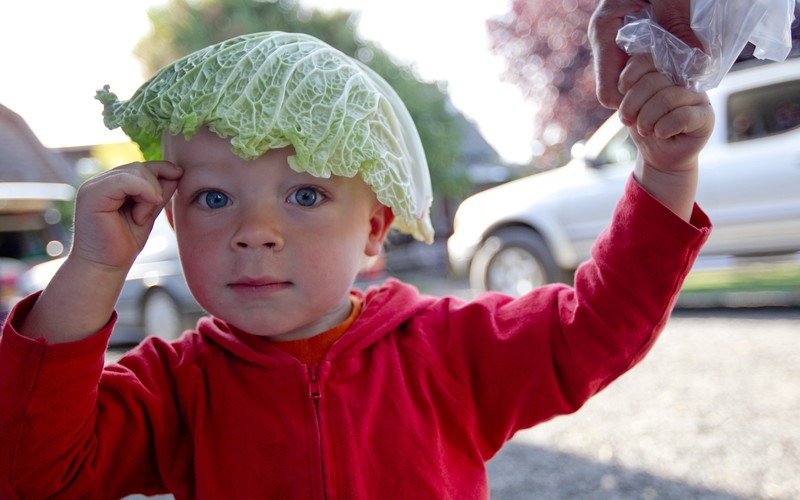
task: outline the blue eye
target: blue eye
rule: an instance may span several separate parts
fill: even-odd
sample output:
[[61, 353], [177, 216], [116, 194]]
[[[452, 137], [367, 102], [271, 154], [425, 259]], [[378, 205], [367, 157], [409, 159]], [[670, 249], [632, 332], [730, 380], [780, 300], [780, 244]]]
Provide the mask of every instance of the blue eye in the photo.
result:
[[321, 196], [319, 192], [315, 188], [305, 187], [303, 188], [299, 188], [290, 195], [290, 200], [299, 205], [306, 207], [310, 207], [315, 205]]
[[217, 191], [207, 191], [199, 196], [200, 203], [208, 208], [216, 209], [222, 208], [229, 204], [229, 199], [227, 195], [221, 192]]

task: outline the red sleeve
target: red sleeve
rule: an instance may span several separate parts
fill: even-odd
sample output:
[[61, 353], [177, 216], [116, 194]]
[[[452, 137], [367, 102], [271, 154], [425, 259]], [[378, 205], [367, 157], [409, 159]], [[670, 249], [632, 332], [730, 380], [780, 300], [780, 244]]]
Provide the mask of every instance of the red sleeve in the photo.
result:
[[[111, 376], [113, 382], [100, 384], [101, 377], [108, 378], [113, 371], [104, 373], [104, 355], [116, 316], [100, 331], [84, 340], [49, 345], [45, 340], [33, 340], [19, 334], [17, 328], [38, 298], [34, 295], [20, 302], [11, 313], [0, 338], [0, 498], [47, 498], [54, 496], [77, 498], [121, 497], [135, 489], [156, 492], [162, 489], [152, 449], [154, 434], [171, 413], [168, 397], [159, 403], [153, 402], [159, 390], [129, 376]], [[136, 478], [137, 484], [125, 483], [126, 478]], [[151, 415], [164, 414], [154, 423]]]
[[447, 343], [443, 350], [454, 355], [446, 359], [455, 380], [466, 380], [464, 393], [474, 406], [476, 434], [481, 437], [485, 458], [489, 458], [518, 430], [576, 410], [589, 398], [640, 361], [653, 344], [667, 321], [683, 282], [710, 230], [710, 221], [697, 206], [689, 224], [649, 195], [632, 177], [608, 227], [600, 236], [593, 247], [592, 258], [577, 269], [574, 288], [563, 285], [545, 286], [517, 300], [496, 294], [486, 294], [469, 303], [447, 301]]

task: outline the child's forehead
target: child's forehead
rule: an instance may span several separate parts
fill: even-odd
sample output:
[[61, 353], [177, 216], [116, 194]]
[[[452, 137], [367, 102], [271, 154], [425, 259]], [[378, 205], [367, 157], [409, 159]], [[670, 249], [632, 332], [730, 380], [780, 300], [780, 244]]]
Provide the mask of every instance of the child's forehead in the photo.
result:
[[209, 153], [221, 157], [229, 156], [238, 158], [231, 150], [230, 140], [225, 138], [220, 137], [205, 127], [201, 127], [191, 138], [187, 139], [181, 134], [171, 135], [165, 131], [162, 139], [163, 155], [164, 159], [171, 161], [186, 161], [196, 159], [208, 158]]
[[203, 127], [188, 140], [181, 135], [171, 136], [165, 136], [162, 141], [163, 153], [163, 158], [180, 166], [186, 170], [194, 170], [201, 168], [219, 170], [225, 170], [253, 166], [257, 164], [268, 164], [272, 166], [280, 166], [290, 169], [287, 158], [295, 154], [294, 149], [290, 146], [265, 151], [260, 158], [252, 159], [245, 159], [235, 154], [232, 150], [229, 138], [223, 138]]
[[211, 170], [216, 171], [232, 171], [238, 167], [252, 168], [259, 163], [268, 163], [272, 166], [280, 165], [282, 171], [298, 178], [302, 177], [312, 180], [318, 180], [328, 183], [359, 185], [359, 191], [365, 191], [370, 197], [374, 197], [374, 192], [359, 174], [352, 177], [333, 176], [323, 179], [306, 172], [296, 172], [289, 167], [288, 157], [295, 154], [295, 149], [291, 146], [268, 150], [260, 157], [254, 160], [246, 160], [233, 153], [229, 139], [220, 137], [203, 126], [199, 131], [188, 140], [179, 134], [175, 136], [165, 134], [162, 141], [164, 159], [175, 163], [189, 171]]

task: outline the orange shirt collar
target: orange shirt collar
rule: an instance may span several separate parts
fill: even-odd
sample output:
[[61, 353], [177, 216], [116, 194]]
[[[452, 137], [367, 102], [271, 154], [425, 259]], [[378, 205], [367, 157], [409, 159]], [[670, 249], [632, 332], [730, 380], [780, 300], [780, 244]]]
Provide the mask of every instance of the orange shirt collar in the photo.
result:
[[352, 294], [350, 298], [352, 306], [350, 314], [342, 323], [326, 331], [307, 339], [294, 340], [290, 341], [272, 341], [273, 345], [296, 358], [302, 363], [307, 364], [313, 364], [323, 360], [331, 346], [340, 338], [341, 338], [358, 317], [362, 308], [362, 302]]

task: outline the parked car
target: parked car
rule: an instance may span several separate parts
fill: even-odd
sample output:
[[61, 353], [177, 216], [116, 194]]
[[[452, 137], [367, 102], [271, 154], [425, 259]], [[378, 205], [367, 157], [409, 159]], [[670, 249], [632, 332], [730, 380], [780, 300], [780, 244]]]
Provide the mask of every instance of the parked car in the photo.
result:
[[62, 222], [62, 215], [58, 208], [59, 203], [71, 201], [76, 190], [70, 185], [58, 183], [22, 182], [0, 182], [0, 323], [4, 319], [17, 299], [16, 294], [16, 284], [21, 275], [34, 265], [60, 255], [65, 251], [69, 241], [68, 234]]
[[[153, 230], [142, 251], [137, 258], [128, 274], [116, 307], [118, 322], [110, 340], [111, 344], [127, 344], [140, 342], [145, 336], [155, 335], [170, 340], [178, 337], [184, 329], [192, 327], [203, 312], [191, 294], [185, 281], [179, 259], [176, 238], [163, 212], [156, 220]], [[22, 297], [45, 287], [65, 259], [56, 259], [33, 267], [19, 278], [17, 288]]]
[[[614, 207], [632, 170], [637, 150], [615, 114], [585, 143], [573, 148], [573, 159], [564, 167], [526, 177], [477, 194], [462, 203], [455, 214], [454, 233], [448, 240], [448, 256], [451, 269], [457, 275], [469, 275], [471, 285], [478, 290], [498, 290], [517, 296], [544, 283], [570, 280], [571, 274], [589, 255], [590, 247], [602, 229], [608, 225]], [[700, 158], [700, 175], [697, 200], [712, 219], [714, 229], [700, 256], [794, 253], [800, 251], [800, 58], [792, 58], [779, 64], [753, 60], [737, 65], [709, 95], [716, 114], [715, 129]]]

